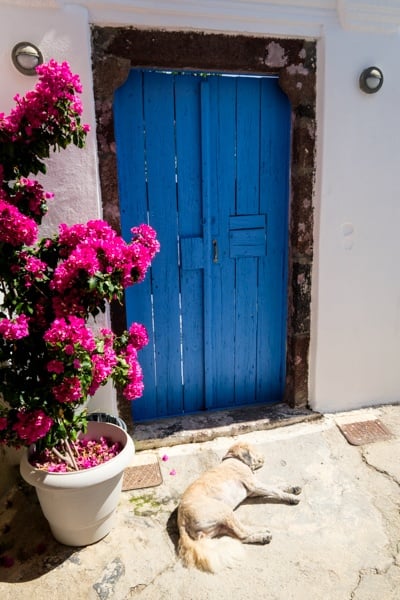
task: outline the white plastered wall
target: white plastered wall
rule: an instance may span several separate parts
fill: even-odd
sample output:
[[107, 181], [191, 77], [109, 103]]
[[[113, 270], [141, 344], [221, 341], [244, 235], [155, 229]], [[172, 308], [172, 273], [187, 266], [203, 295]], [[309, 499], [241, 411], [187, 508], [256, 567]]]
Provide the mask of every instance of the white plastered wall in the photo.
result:
[[[76, 5], [60, 6], [58, 2], [50, 0], [43, 0], [39, 2], [15, 2], [14, 7], [0, 1], [0, 111], [7, 114], [14, 105], [13, 96], [17, 93], [23, 94], [34, 86], [38, 78], [24, 76], [15, 69], [11, 60], [11, 51], [14, 45], [22, 40], [32, 42], [40, 48], [46, 61], [52, 58], [60, 62], [65, 60], [69, 62], [72, 71], [79, 74], [83, 87], [82, 99], [84, 110], [82, 121], [91, 125], [85, 149], [79, 149], [74, 146], [56, 153], [46, 162], [47, 172], [45, 176], [38, 176], [46, 190], [54, 192], [55, 198], [49, 204], [49, 210], [44, 220], [41, 230], [44, 235], [51, 235], [57, 231], [60, 222], [71, 224], [101, 217], [101, 203], [99, 189], [91, 61], [89, 14], [85, 7]], [[108, 384], [99, 390], [90, 403], [90, 411], [104, 411], [115, 414], [117, 410], [115, 392]], [[41, 6], [29, 8], [29, 3]]]
[[[307, 37], [318, 40], [317, 102], [318, 108], [317, 176], [315, 208], [314, 255], [310, 367], [310, 403], [313, 408], [325, 412], [400, 401], [399, 341], [400, 337], [400, 281], [397, 265], [400, 248], [399, 222], [400, 120], [397, 101], [400, 97], [399, 40], [400, 5], [397, 0], [163, 0], [149, 3], [144, 0], [85, 0], [69, 5], [63, 0], [0, 0], [0, 111], [8, 112], [14, 93], [27, 91], [34, 81], [17, 73], [11, 63], [10, 52], [15, 43], [26, 40], [40, 45], [46, 59], [68, 60], [74, 72], [80, 73], [84, 89], [84, 120], [93, 126], [84, 151], [72, 147], [50, 161], [45, 185], [57, 195], [50, 212], [49, 227], [53, 231], [61, 220], [69, 223], [101, 217], [95, 138], [95, 125], [90, 56], [90, 24], [193, 29], [270, 35]], [[385, 79], [382, 91], [368, 97], [359, 90], [357, 80], [362, 69], [374, 64], [383, 69]], [[96, 410], [115, 410], [114, 397], [107, 392], [97, 401]]]
[[[317, 219], [313, 281], [311, 377], [311, 405], [320, 411], [342, 410], [375, 404], [400, 402], [399, 342], [400, 338], [400, 281], [398, 263], [400, 252], [400, 114], [398, 108], [400, 93], [399, 63], [400, 41], [398, 34], [381, 35], [343, 30], [339, 25], [324, 28], [324, 68], [319, 120], [318, 170]], [[364, 68], [376, 64], [384, 72], [384, 85], [376, 95], [363, 94], [358, 87], [358, 76]]]

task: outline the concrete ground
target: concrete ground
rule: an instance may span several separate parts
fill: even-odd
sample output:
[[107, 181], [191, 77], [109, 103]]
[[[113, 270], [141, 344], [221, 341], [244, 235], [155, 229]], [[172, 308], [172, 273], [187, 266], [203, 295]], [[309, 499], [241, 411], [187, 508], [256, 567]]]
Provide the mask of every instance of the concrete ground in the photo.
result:
[[[400, 596], [400, 406], [387, 406], [336, 415], [326, 415], [317, 420], [198, 443], [185, 444], [142, 451], [137, 456], [139, 461], [166, 455], [169, 459], [161, 462], [163, 483], [157, 487], [122, 493], [115, 528], [106, 538], [95, 545], [80, 549], [61, 546], [52, 539], [31, 489], [20, 483], [7, 495], [0, 496], [0, 599], [5, 600], [163, 600], [246, 600], [250, 598], [274, 600], [395, 600]], [[177, 536], [174, 510], [184, 489], [203, 471], [217, 464], [228, 447], [237, 439], [245, 439], [255, 444], [266, 456], [265, 466], [257, 473], [265, 482], [287, 482], [304, 487], [300, 505], [291, 506], [258, 500], [247, 501], [237, 511], [243, 521], [251, 525], [264, 524], [273, 532], [272, 542], [266, 546], [245, 546], [245, 559], [238, 567], [213, 575], [183, 568], [175, 554]], [[379, 418], [393, 433], [392, 439], [358, 446], [350, 445], [337, 426], [338, 422], [348, 422]]]

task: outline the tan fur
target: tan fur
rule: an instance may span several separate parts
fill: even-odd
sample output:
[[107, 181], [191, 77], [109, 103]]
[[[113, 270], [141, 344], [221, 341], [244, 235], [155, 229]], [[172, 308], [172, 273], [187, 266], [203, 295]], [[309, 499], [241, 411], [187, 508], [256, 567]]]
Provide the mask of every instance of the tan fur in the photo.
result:
[[289, 504], [297, 504], [299, 500], [298, 495], [302, 490], [298, 487], [281, 489], [267, 486], [256, 478], [253, 472], [264, 464], [264, 457], [249, 444], [237, 443], [229, 449], [219, 466], [206, 472], [190, 485], [184, 493], [178, 509], [179, 553], [184, 565], [188, 567], [196, 567], [204, 571], [214, 572], [226, 566], [232, 566], [238, 554], [237, 549], [231, 542], [228, 548], [218, 540], [211, 539], [222, 536], [230, 536], [243, 543], [254, 543], [265, 544], [270, 542], [272, 535], [266, 528], [250, 530], [241, 524], [234, 513], [234, 509], [248, 496], [262, 496], [266, 498], [276, 499]]

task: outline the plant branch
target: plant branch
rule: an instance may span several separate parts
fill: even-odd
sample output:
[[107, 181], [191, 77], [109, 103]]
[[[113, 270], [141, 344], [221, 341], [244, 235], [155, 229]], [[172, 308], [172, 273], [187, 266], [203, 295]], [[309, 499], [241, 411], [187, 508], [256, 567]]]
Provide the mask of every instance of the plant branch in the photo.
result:
[[59, 459], [67, 464], [72, 468], [74, 468], [73, 462], [72, 461], [69, 456], [65, 455], [67, 454], [63, 455], [55, 446], [54, 448], [53, 446], [52, 451]]
[[79, 468], [76, 462], [74, 454], [67, 438], [65, 439], [64, 440], [64, 444], [66, 448], [67, 452], [67, 454], [72, 463], [73, 469], [77, 471], [80, 469]]

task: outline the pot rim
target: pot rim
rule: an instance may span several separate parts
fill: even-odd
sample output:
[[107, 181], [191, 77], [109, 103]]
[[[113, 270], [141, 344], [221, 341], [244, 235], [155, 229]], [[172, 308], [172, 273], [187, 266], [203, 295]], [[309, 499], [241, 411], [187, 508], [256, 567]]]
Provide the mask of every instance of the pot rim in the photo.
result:
[[20, 473], [24, 480], [31, 485], [37, 488], [47, 488], [51, 487], [55, 488], [74, 489], [97, 484], [121, 473], [131, 461], [135, 452], [133, 440], [128, 433], [118, 426], [110, 423], [93, 421], [88, 423], [88, 431], [82, 436], [90, 439], [94, 437], [94, 433], [90, 434], [90, 430], [96, 430], [96, 437], [105, 436], [109, 437], [114, 441], [123, 444], [121, 452], [114, 457], [103, 463], [90, 468], [77, 471], [61, 472], [48, 472], [31, 465], [28, 459], [29, 453], [29, 448], [23, 452], [20, 464]]

